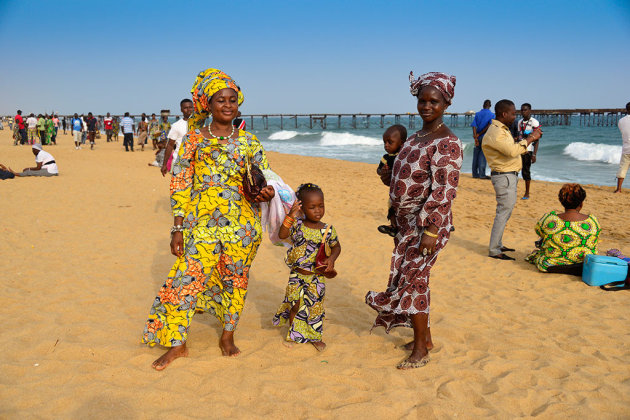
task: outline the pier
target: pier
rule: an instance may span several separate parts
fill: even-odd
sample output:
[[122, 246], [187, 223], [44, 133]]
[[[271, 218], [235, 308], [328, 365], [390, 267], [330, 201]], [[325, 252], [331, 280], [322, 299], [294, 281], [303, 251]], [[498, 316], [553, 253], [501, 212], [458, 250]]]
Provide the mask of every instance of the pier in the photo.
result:
[[[386, 119], [395, 124], [402, 124], [411, 129], [419, 128], [421, 120], [418, 114], [404, 113], [356, 113], [350, 114], [346, 113], [332, 114], [323, 113], [319, 114], [253, 114], [241, 115], [249, 123], [248, 128], [259, 127], [268, 131], [270, 118], [279, 120], [280, 128], [296, 128], [307, 124], [310, 129], [316, 127], [322, 129], [332, 128], [336, 129], [347, 128], [358, 129], [376, 127], [384, 128]], [[597, 126], [616, 126], [620, 118], [626, 115], [626, 110], [622, 108], [614, 109], [568, 109], [546, 110], [532, 110], [532, 116], [538, 120], [544, 126], [569, 126], [575, 124], [588, 127]], [[447, 113], [443, 114], [445, 123], [452, 127], [464, 127], [471, 125], [475, 112], [457, 113]]]

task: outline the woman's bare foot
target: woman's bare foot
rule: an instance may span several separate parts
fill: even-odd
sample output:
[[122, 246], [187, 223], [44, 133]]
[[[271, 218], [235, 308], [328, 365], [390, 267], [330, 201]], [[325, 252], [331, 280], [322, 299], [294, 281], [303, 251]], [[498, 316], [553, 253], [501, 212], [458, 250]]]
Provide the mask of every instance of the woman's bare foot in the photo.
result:
[[315, 341], [310, 343], [320, 352], [324, 351], [326, 347], [326, 344], [322, 341]]
[[159, 371], [163, 370], [174, 360], [180, 357], [188, 357], [188, 350], [185, 343], [183, 345], [177, 346], [172, 347], [165, 353], [159, 358], [155, 360], [152, 364], [153, 368]]
[[223, 356], [232, 357], [238, 356], [241, 352], [236, 346], [234, 342], [233, 335], [233, 331], [226, 331], [224, 330], [221, 338], [219, 344]]

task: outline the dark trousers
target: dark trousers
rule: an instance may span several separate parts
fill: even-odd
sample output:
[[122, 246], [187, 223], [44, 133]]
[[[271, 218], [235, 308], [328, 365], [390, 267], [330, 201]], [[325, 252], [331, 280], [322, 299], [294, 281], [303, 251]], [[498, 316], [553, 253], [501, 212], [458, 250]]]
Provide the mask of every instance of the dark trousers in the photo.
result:
[[124, 139], [123, 143], [126, 151], [129, 151], [129, 147], [133, 152], [133, 133], [124, 133]]
[[483, 153], [481, 146], [475, 146], [474, 148], [472, 166], [472, 174], [473, 178], [480, 178], [486, 176], [486, 159]]
[[22, 145], [27, 144], [28, 140], [28, 136], [26, 128], [25, 129], [21, 129], [19, 130], [20, 136], [20, 142]]

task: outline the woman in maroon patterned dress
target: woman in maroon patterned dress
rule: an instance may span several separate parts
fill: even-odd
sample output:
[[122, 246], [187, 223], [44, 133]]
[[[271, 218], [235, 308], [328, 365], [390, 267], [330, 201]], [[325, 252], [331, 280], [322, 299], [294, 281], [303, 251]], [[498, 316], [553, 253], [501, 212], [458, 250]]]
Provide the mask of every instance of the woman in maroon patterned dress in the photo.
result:
[[439, 253], [447, 243], [452, 225], [451, 203], [455, 197], [463, 155], [461, 142], [442, 121], [443, 114], [450, 104], [454, 93], [455, 77], [440, 73], [428, 73], [415, 80], [411, 72], [410, 77], [412, 95], [417, 96], [417, 109], [423, 121], [423, 128], [409, 137], [398, 154], [391, 173], [391, 181], [387, 175], [382, 177], [384, 183], [390, 185], [390, 196], [399, 231], [394, 240], [395, 245], [392, 257], [389, 282], [386, 292], [367, 292], [366, 303], [378, 312], [373, 328], [382, 325], [388, 333], [392, 328], [402, 326], [414, 328], [414, 340], [406, 345], [404, 349], [411, 350], [411, 355], [398, 365], [398, 369], [409, 369], [424, 366], [429, 360], [429, 351], [433, 347], [429, 325], [429, 310], [430, 298], [429, 281], [430, 271]]

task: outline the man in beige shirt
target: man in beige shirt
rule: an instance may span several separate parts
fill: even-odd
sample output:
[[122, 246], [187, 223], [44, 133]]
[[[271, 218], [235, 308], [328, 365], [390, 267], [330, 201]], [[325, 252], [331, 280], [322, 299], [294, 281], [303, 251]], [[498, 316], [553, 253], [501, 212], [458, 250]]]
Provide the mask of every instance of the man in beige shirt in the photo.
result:
[[508, 220], [516, 203], [518, 174], [522, 167], [521, 155], [527, 152], [527, 147], [533, 142], [541, 138], [541, 133], [539, 129], [534, 130], [528, 137], [516, 143], [509, 130], [516, 117], [516, 110], [513, 101], [504, 99], [496, 103], [495, 108], [496, 119], [492, 120], [482, 143], [482, 150], [491, 169], [491, 180], [495, 191], [497, 204], [496, 213], [491, 233], [489, 248], [489, 257], [505, 260], [514, 260], [514, 258], [507, 255], [503, 252], [515, 250], [503, 246], [502, 239], [503, 233]]

